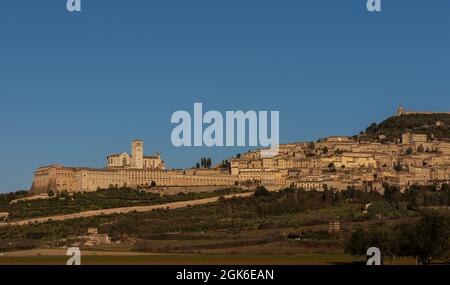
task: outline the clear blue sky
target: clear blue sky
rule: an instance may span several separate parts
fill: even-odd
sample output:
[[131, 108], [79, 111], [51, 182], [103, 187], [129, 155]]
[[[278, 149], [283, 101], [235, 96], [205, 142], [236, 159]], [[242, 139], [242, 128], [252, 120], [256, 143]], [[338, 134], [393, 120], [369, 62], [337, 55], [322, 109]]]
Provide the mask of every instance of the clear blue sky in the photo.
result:
[[217, 161], [244, 150], [235, 148], [174, 148], [170, 141], [170, 116], [175, 110], [186, 109], [192, 112], [193, 102], [202, 102], [207, 110], [280, 110], [280, 142], [312, 140], [331, 135], [354, 135], [372, 122], [378, 122], [393, 114], [400, 103], [407, 109], [450, 111], [450, 0], [383, 0], [383, 13], [370, 15], [365, 8], [365, 0], [100, 0], [82, 0], [83, 13], [71, 14], [65, 10], [66, 0], [40, 1], [18, 0], [1, 0], [0, 9], [0, 193], [30, 188], [33, 170], [42, 165], [60, 163], [70, 166], [103, 167], [106, 154], [129, 151], [129, 142], [136, 138], [144, 139], [147, 154], [160, 151], [169, 167], [190, 167], [202, 156], [209, 156]]

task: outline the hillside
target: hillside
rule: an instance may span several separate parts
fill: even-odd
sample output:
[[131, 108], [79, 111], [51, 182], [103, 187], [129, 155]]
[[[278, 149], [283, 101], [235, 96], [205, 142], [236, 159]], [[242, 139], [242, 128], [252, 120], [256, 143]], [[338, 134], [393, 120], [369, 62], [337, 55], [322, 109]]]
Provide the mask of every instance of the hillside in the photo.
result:
[[380, 136], [384, 136], [385, 138], [380, 140], [394, 142], [401, 138], [401, 134], [407, 131], [411, 131], [416, 133], [427, 134], [429, 138], [433, 138], [445, 140], [450, 140], [450, 113], [435, 113], [433, 114], [411, 114], [391, 117], [378, 124], [374, 123], [371, 125], [363, 132], [356, 137], [363, 140], [379, 140]]
[[64, 215], [82, 212], [127, 207], [146, 206], [201, 199], [221, 196], [222, 195], [235, 194], [243, 192], [240, 188], [231, 188], [218, 190], [210, 192], [180, 193], [176, 195], [166, 195], [128, 188], [112, 188], [110, 189], [104, 189], [93, 192], [73, 193], [62, 192], [57, 194], [52, 199], [44, 199], [29, 201], [22, 201], [14, 203], [9, 203], [10, 199], [15, 194], [0, 194], [0, 212], [5, 212], [9, 213], [9, 221], [57, 215]]

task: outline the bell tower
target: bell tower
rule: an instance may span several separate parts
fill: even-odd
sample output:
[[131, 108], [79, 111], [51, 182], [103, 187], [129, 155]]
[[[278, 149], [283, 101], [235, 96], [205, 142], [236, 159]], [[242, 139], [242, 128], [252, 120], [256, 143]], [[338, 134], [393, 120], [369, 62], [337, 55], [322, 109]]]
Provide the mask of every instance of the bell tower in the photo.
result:
[[398, 108], [397, 112], [397, 116], [401, 116], [405, 113], [404, 110], [403, 106], [400, 105]]
[[141, 140], [134, 140], [132, 143], [132, 152], [131, 163], [131, 167], [141, 169], [143, 168], [143, 146], [144, 148], [143, 141]]

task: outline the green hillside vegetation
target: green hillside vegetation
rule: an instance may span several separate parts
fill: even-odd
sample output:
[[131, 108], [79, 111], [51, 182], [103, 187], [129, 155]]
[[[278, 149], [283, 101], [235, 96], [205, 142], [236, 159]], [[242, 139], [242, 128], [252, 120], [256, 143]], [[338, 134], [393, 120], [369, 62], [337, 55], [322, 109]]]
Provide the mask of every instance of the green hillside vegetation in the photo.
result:
[[[443, 191], [430, 188], [419, 191], [415, 188], [403, 193], [392, 187], [387, 189], [388, 195], [381, 195], [375, 192], [358, 191], [351, 188], [343, 192], [323, 191], [305, 191], [301, 189], [288, 189], [277, 192], [270, 192], [260, 187], [254, 196], [245, 198], [219, 199], [219, 202], [203, 205], [171, 210], [161, 209], [143, 213], [133, 213], [101, 216], [20, 226], [6, 226], [0, 230], [0, 249], [7, 250], [22, 248], [31, 248], [45, 245], [58, 246], [67, 245], [67, 240], [86, 233], [88, 227], [97, 227], [101, 233], [108, 233], [113, 240], [127, 241], [127, 239], [152, 240], [223, 240], [226, 235], [232, 236], [243, 231], [261, 231], [285, 228], [293, 228], [293, 235], [300, 235], [316, 242], [333, 238], [326, 231], [329, 220], [339, 220], [344, 224], [371, 222], [385, 222], [393, 220], [411, 219], [417, 217], [424, 207], [444, 207], [450, 205], [450, 187], [446, 186]], [[232, 241], [234, 247], [251, 243], [260, 244], [261, 239], [250, 241], [244, 236], [241, 241]], [[326, 226], [311, 232], [299, 229], [302, 227], [317, 226]], [[371, 203], [368, 213], [362, 212], [366, 203]], [[283, 237], [273, 236], [267, 238], [266, 243]], [[163, 247], [158, 251], [165, 251]]]
[[379, 137], [383, 135], [386, 138], [380, 141], [383, 141], [395, 142], [401, 138], [401, 134], [407, 131], [411, 131], [415, 133], [427, 134], [429, 138], [433, 138], [446, 140], [450, 140], [450, 114], [442, 113], [438, 113], [434, 114], [416, 114], [397, 116], [390, 117], [379, 124], [374, 123], [368, 127], [365, 131], [356, 137], [363, 140], [379, 140]]
[[[7, 226], [2, 228], [0, 232], [0, 251], [31, 248], [43, 246], [60, 246], [65, 245], [74, 237], [86, 234], [88, 227], [97, 227], [100, 233], [108, 233], [112, 239], [124, 241], [128, 239], [147, 240], [198, 240], [213, 240], [209, 247], [237, 247], [245, 245], [260, 244], [280, 239], [280, 235], [257, 238], [250, 240], [245, 237], [233, 241], [227, 240], [241, 231], [248, 230], [262, 230], [286, 227], [295, 227], [322, 224], [327, 224], [330, 219], [341, 218], [348, 221], [360, 221], [364, 219], [361, 209], [361, 203], [372, 200], [382, 201], [382, 196], [376, 193], [367, 193], [352, 189], [342, 192], [325, 191], [325, 192], [288, 189], [278, 192], [269, 192], [261, 187], [253, 197], [243, 198], [221, 199], [217, 203], [171, 210], [161, 209], [148, 212], [110, 215], [26, 225], [22, 226]], [[145, 242], [137, 244], [136, 250], [145, 250], [148, 246]], [[208, 232], [208, 235], [203, 235], [199, 232]], [[189, 248], [196, 247], [191, 242]], [[159, 247], [158, 251], [168, 251]], [[179, 245], [177, 249], [184, 248]], [[313, 232], [307, 234], [313, 236]]]
[[30, 191], [21, 190], [21, 191], [6, 193], [1, 193], [0, 196], [0, 212], [1, 212], [6, 209], [11, 201], [14, 200], [27, 197], [32, 195], [30, 192]]
[[388, 261], [403, 256], [415, 257], [419, 264], [424, 264], [439, 263], [450, 264], [450, 215], [448, 213], [441, 213], [433, 211], [424, 211], [421, 215], [421, 219], [415, 223], [409, 223], [392, 226], [375, 226], [371, 227], [367, 230], [360, 228], [353, 232], [345, 244], [345, 252], [357, 256], [365, 256], [368, 248], [373, 247], [379, 247], [384, 261]]
[[74, 213], [86, 211], [113, 208], [135, 206], [143, 206], [206, 198], [242, 192], [242, 190], [237, 188], [224, 189], [211, 192], [187, 193], [180, 193], [176, 195], [164, 195], [128, 188], [112, 188], [110, 189], [98, 190], [94, 192], [74, 193], [70, 194], [65, 192], [59, 193], [49, 199], [45, 199], [29, 201], [22, 201], [11, 204], [8, 203], [17, 195], [7, 194], [0, 195], [0, 212], [9, 212], [9, 221], [32, 218]]

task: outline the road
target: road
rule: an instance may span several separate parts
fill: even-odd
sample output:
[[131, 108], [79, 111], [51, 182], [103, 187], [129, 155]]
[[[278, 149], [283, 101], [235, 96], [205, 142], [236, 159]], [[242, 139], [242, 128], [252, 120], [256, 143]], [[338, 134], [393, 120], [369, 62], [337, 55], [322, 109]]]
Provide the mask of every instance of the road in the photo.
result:
[[[189, 206], [193, 206], [200, 205], [217, 202], [221, 196], [207, 198], [187, 201], [182, 201], [163, 204], [147, 206], [137, 206], [117, 208], [106, 209], [82, 212], [70, 214], [62, 215], [57, 215], [11, 222], [7, 223], [0, 223], [0, 227], [8, 225], [17, 226], [24, 225], [32, 223], [42, 223], [50, 221], [62, 221], [70, 219], [83, 218], [104, 215], [116, 214], [120, 214], [134, 212], [146, 212], [158, 209], [173, 209], [184, 208]], [[227, 199], [234, 197], [248, 197], [254, 194], [252, 191], [247, 193], [243, 193], [226, 195], [224, 197]]]

